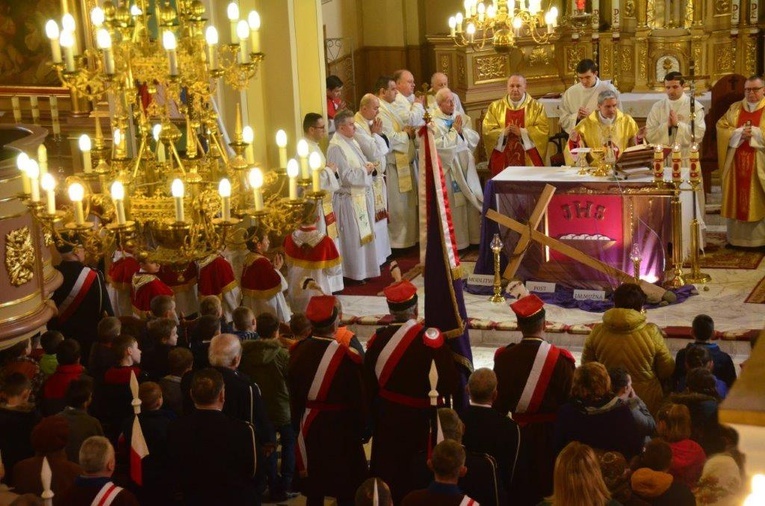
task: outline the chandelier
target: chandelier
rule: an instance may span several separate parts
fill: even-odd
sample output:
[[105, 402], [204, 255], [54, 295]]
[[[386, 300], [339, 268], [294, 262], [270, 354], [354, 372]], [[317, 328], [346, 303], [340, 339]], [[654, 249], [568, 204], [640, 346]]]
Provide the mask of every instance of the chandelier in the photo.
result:
[[542, 9], [542, 0], [494, 0], [488, 4], [474, 0], [465, 0], [464, 5], [465, 13], [460, 12], [449, 18], [450, 35], [457, 46], [482, 49], [489, 40], [497, 51], [506, 51], [516, 46], [516, 38], [530, 37], [538, 44], [547, 44], [553, 39], [558, 20], [558, 9], [554, 6], [544, 13]]
[[[73, 16], [65, 11], [60, 23], [50, 19], [45, 28], [51, 43], [53, 67], [74, 100], [108, 101], [110, 108], [110, 133], [105, 135], [96, 116], [94, 140], [84, 133], [78, 141], [84, 169], [67, 178], [59, 192], [68, 205], [57, 205], [56, 182], [47, 169], [47, 160], [19, 158], [28, 205], [48, 236], [60, 243], [77, 241], [94, 258], [126, 246], [147, 253], [152, 260], [178, 269], [232, 244], [244, 244], [244, 224], [257, 223], [280, 237], [292, 231], [324, 194], [312, 180], [307, 161], [301, 158], [302, 176], [298, 182], [297, 161], [287, 162], [286, 132], [278, 131], [279, 167], [264, 171], [253, 159], [253, 129], [243, 125], [238, 104], [232, 140], [225, 146], [214, 98], [220, 80], [241, 92], [256, 75], [264, 56], [259, 45], [260, 16], [254, 11], [241, 20], [237, 3], [228, 4], [231, 43], [221, 43], [217, 29], [206, 22], [204, 5], [198, 0], [156, 1], [156, 8], [149, 12], [149, 0], [138, 0], [118, 6], [107, 0], [90, 12], [93, 29], [79, 34]], [[294, 189], [299, 184], [306, 188], [302, 199]], [[81, 40], [90, 40], [86, 50], [78, 47]], [[289, 197], [282, 197], [289, 179]], [[178, 147], [185, 134], [185, 151]], [[149, 29], [152, 19], [157, 31]]]

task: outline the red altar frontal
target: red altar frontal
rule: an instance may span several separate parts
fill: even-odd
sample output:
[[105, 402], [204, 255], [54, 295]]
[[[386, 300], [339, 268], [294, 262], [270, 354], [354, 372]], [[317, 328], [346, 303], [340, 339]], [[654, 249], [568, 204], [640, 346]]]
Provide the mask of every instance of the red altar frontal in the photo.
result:
[[[597, 259], [631, 274], [633, 270], [632, 253], [638, 251], [641, 258], [640, 278], [651, 282], [661, 280], [665, 270], [669, 268], [671, 245], [670, 191], [658, 189], [649, 178], [622, 181], [578, 175], [575, 168], [551, 167], [509, 167], [488, 183], [486, 195], [492, 208], [522, 223], [527, 223], [546, 183], [555, 186], [556, 190], [539, 230]], [[516, 276], [524, 281], [535, 280], [552, 282], [571, 288], [610, 288], [618, 285], [617, 281], [560, 253], [532, 241], [526, 251]], [[504, 253], [509, 259], [521, 235], [500, 225], [500, 236], [504, 244]], [[692, 211], [692, 194], [682, 191], [684, 221], [689, 221]], [[684, 241], [686, 251], [688, 242], [687, 237]], [[684, 223], [684, 232], [689, 227]]]

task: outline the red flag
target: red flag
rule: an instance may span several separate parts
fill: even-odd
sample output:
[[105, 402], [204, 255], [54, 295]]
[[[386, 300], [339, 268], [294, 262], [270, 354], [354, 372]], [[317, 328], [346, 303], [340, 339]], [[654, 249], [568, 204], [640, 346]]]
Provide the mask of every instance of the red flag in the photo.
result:
[[141, 428], [138, 415], [135, 415], [132, 430], [130, 446], [130, 476], [133, 482], [141, 486], [143, 485], [142, 474], [142, 459], [150, 454]]

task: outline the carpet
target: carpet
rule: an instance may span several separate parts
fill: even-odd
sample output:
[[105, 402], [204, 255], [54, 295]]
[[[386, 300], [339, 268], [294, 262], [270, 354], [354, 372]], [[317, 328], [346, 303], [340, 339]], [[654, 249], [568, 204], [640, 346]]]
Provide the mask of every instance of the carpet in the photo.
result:
[[745, 303], [761, 304], [765, 304], [765, 277], [759, 281], [759, 282], [754, 288], [745, 301]]
[[[704, 255], [700, 256], [699, 263], [701, 269], [743, 269], [752, 270], [757, 268], [765, 255], [765, 251], [746, 250], [734, 249], [726, 246], [726, 232], [707, 232], [707, 244]], [[686, 262], [683, 267], [688, 268], [690, 265]]]
[[344, 295], [367, 296], [377, 296], [384, 288], [393, 283], [393, 279], [390, 274], [389, 266], [391, 261], [395, 260], [401, 269], [402, 275], [406, 277], [408, 272], [412, 269], [416, 267], [419, 262], [419, 246], [395, 251], [388, 260], [381, 268], [381, 276], [370, 279], [362, 283], [346, 279], [344, 279], [345, 287], [339, 294]]

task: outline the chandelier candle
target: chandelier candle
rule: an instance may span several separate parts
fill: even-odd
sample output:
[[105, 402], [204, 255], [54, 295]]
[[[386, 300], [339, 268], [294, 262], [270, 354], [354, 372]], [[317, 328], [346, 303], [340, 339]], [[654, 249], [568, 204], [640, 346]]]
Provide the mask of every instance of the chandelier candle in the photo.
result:
[[27, 174], [29, 178], [31, 190], [31, 198], [32, 202], [40, 202], [40, 187], [39, 180], [40, 172], [39, 165], [36, 160], [30, 159], [27, 165]]
[[82, 153], [83, 167], [84, 172], [88, 174], [92, 172], [92, 167], [91, 154], [92, 144], [90, 138], [87, 134], [82, 134], [79, 139], [79, 147]]
[[40, 144], [38, 147], [37, 157], [40, 168], [40, 173], [42, 178], [48, 171], [48, 162], [47, 149], [44, 144]]
[[237, 44], [237, 26], [239, 18], [239, 8], [237, 4], [231, 1], [227, 8], [227, 16], [230, 22], [230, 26], [231, 44]]
[[279, 168], [287, 168], [287, 151], [286, 149], [288, 141], [286, 131], [279, 129], [276, 134], [276, 143], [279, 149]]
[[117, 222], [118, 225], [124, 225], [126, 221], [125, 211], [124, 206], [124, 202], [125, 192], [123, 184], [119, 181], [115, 181], [111, 187], [111, 196], [113, 200], [115, 206]]
[[250, 30], [250, 39], [251, 51], [254, 53], [260, 53], [260, 40], [259, 31], [261, 23], [260, 16], [258, 12], [253, 10], [249, 13], [248, 18], [248, 23]]
[[287, 165], [287, 174], [289, 178], [289, 200], [297, 200], [297, 177], [299, 173], [299, 169], [298, 162], [294, 159], [290, 159]]
[[22, 179], [22, 184], [23, 192], [26, 196], [31, 193], [30, 183], [28, 173], [28, 164], [30, 160], [28, 155], [24, 151], [18, 155], [17, 160], [17, 166], [21, 173]]
[[262, 172], [259, 168], [255, 168], [250, 171], [248, 178], [250, 185], [253, 190], [253, 197], [254, 201], [255, 211], [262, 211], [263, 207], [263, 199], [262, 192], [261, 188], [263, 184], [263, 176]]
[[171, 193], [174, 198], [175, 204], [175, 216], [176, 222], [185, 222], [184, 208], [184, 204], [183, 200], [185, 191], [183, 182], [179, 179], [175, 179], [172, 183], [171, 188]]
[[167, 52], [169, 67], [169, 72], [171, 76], [178, 76], [177, 52], [176, 54], [177, 43], [176, 38], [174, 33], [170, 31], [165, 31], [163, 34], [163, 45]]
[[54, 63], [61, 63], [62, 61], [61, 47], [59, 42], [60, 32], [57, 22], [53, 20], [49, 20], [45, 26], [46, 36], [50, 39], [51, 47], [52, 59]]
[[309, 148], [306, 139], [301, 139], [297, 144], [297, 153], [299, 158], [300, 164], [301, 179], [308, 179], [310, 176], [309, 171], [308, 160]]
[[251, 165], [254, 164], [254, 149], [253, 145], [254, 139], [254, 132], [251, 126], [248, 125], [243, 128], [242, 132], [242, 136], [243, 142], [247, 144], [247, 146], [245, 149], [245, 155], [247, 163]]
[[240, 63], [244, 64], [248, 61], [247, 43], [250, 32], [250, 28], [248, 22], [245, 20], [239, 20], [237, 24], [237, 35], [239, 40], [240, 54]]
[[68, 190], [69, 196], [74, 205], [74, 213], [76, 225], [84, 225], [85, 222], [82, 201], [84, 197], [84, 187], [79, 183], [73, 183]]
[[231, 206], [230, 202], [231, 190], [231, 186], [230, 182], [227, 178], [223, 178], [219, 184], [219, 194], [221, 198], [221, 202], [222, 208], [221, 216], [224, 221], [230, 220], [231, 216]]
[[42, 189], [46, 192], [46, 204], [47, 214], [52, 215], [56, 213], [55, 194], [55, 180], [50, 173], [46, 173], [42, 175], [41, 181], [41, 185]]
[[218, 65], [217, 60], [217, 52], [216, 47], [219, 41], [219, 38], [217, 30], [214, 26], [210, 26], [206, 28], [205, 36], [208, 46], [208, 63], [210, 69], [217, 69]]
[[312, 191], [317, 192], [321, 191], [320, 178], [321, 168], [321, 155], [317, 152], [312, 152], [309, 157], [309, 164], [312, 171]]

